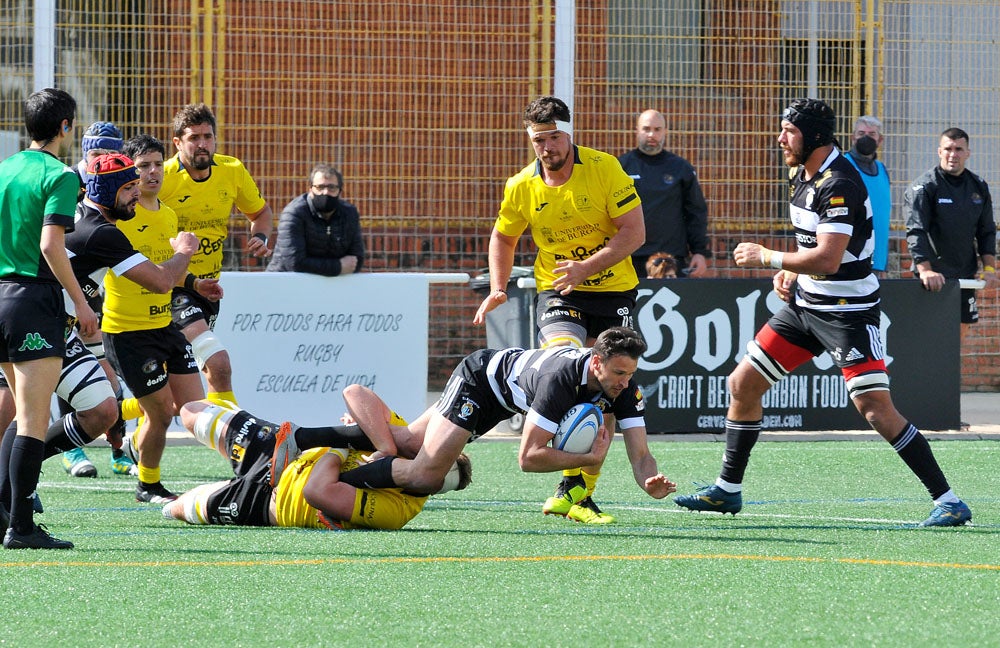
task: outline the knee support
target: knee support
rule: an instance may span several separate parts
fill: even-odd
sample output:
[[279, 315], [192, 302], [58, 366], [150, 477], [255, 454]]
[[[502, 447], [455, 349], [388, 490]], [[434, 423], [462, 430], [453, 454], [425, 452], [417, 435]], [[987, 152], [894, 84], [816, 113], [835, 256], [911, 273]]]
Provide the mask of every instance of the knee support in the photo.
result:
[[204, 370], [205, 365], [210, 357], [217, 353], [227, 350], [212, 330], [208, 330], [196, 337], [191, 343], [193, 352], [197, 363], [200, 370]]

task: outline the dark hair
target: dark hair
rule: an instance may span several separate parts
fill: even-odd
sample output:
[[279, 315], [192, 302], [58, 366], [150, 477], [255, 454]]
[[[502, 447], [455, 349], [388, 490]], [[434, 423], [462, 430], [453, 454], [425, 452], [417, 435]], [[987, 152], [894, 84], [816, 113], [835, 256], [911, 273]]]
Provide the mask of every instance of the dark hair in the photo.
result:
[[179, 138], [183, 135], [185, 129], [194, 126], [204, 124], [209, 124], [212, 128], [214, 134], [217, 129], [216, 118], [211, 108], [204, 103], [198, 103], [196, 104], [189, 104], [180, 109], [176, 114], [173, 120], [173, 126], [174, 136]]
[[561, 121], [570, 122], [571, 118], [570, 111], [567, 105], [561, 100], [552, 96], [543, 96], [531, 102], [524, 111], [523, 120], [525, 126], [532, 124], [553, 123], [557, 120]]
[[963, 129], [955, 127], [951, 127], [942, 132], [941, 137], [946, 137], [952, 140], [966, 139], [967, 145], [970, 141], [969, 135]]
[[328, 177], [332, 176], [336, 177], [338, 185], [340, 186], [342, 191], [344, 186], [343, 177], [340, 171], [332, 165], [321, 163], [315, 165], [310, 173], [308, 180], [309, 184], [311, 185], [313, 181], [313, 177], [318, 173], [322, 174], [324, 177]]
[[625, 355], [637, 361], [647, 349], [647, 345], [639, 333], [632, 329], [621, 327], [612, 327], [602, 332], [597, 338], [593, 346], [593, 352], [605, 360], [615, 356]]
[[67, 120], [72, 124], [75, 118], [77, 104], [74, 98], [67, 92], [57, 88], [46, 88], [30, 94], [24, 103], [24, 121], [27, 132], [32, 141], [46, 144], [58, 137], [63, 120]]
[[675, 277], [678, 270], [678, 265], [675, 257], [669, 253], [663, 252], [656, 252], [647, 259], [646, 266], [647, 277], [659, 279], [670, 278], [666, 275], [672, 271]]
[[126, 141], [121, 152], [134, 160], [137, 156], [152, 152], [158, 152], [165, 157], [165, 148], [163, 144], [160, 140], [148, 133], [142, 133]]

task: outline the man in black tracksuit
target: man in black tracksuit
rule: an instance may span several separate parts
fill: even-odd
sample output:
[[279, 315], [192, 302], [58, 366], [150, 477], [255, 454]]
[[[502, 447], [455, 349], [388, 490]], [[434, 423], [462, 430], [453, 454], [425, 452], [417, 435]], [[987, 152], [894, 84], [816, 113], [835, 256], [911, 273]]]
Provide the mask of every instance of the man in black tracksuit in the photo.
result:
[[[946, 279], [974, 279], [982, 261], [982, 275], [989, 285], [996, 283], [996, 227], [989, 188], [983, 179], [965, 168], [970, 153], [968, 133], [958, 128], [950, 128], [942, 133], [938, 149], [939, 164], [916, 179], [904, 194], [904, 212], [906, 219], [908, 249], [914, 262], [914, 270], [926, 290], [937, 291], [942, 288]], [[970, 324], [979, 321], [974, 289], [963, 289], [961, 297], [961, 326], [963, 340]]]

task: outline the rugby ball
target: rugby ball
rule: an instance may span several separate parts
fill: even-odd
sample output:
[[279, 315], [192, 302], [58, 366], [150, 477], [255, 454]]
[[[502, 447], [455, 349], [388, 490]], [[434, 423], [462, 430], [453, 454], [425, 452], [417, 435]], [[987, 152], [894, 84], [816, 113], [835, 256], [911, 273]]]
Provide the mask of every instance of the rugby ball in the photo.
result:
[[585, 453], [589, 452], [598, 434], [599, 429], [603, 422], [602, 412], [595, 405], [588, 403], [582, 403], [574, 406], [566, 413], [560, 422], [556, 433], [552, 441], [552, 448], [572, 453]]

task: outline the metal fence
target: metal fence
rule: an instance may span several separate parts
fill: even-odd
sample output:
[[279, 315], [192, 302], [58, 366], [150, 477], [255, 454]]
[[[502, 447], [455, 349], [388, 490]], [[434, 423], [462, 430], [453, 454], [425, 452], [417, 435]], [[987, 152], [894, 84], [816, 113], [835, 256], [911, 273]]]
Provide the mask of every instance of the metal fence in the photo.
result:
[[[696, 164], [708, 202], [717, 276], [743, 276], [726, 256], [739, 239], [780, 236], [785, 230], [786, 210], [781, 191], [784, 172], [775, 144], [779, 111], [791, 98], [809, 95], [826, 99], [837, 110], [842, 137], [859, 114], [876, 114], [887, 126], [882, 156], [893, 178], [894, 206], [890, 268], [897, 277], [909, 267], [902, 234], [901, 197], [907, 182], [935, 164], [938, 133], [956, 125], [972, 134], [970, 168], [994, 183], [1000, 182], [1000, 48], [993, 33], [1000, 20], [1000, 4], [992, 0], [527, 0], [462, 3], [340, 0], [335, 2], [197, 0], [181, 4], [159, 0], [0, 0], [0, 154], [10, 154], [25, 144], [20, 122], [21, 102], [31, 90], [51, 83], [68, 90], [79, 100], [79, 133], [91, 120], [112, 120], [128, 135], [147, 131], [169, 142], [171, 116], [183, 103], [205, 100], [219, 115], [221, 151], [242, 158], [277, 212], [306, 187], [306, 176], [314, 162], [332, 162], [344, 170], [345, 196], [360, 207], [369, 253], [368, 270], [475, 271], [485, 266], [487, 241], [505, 180], [532, 159], [519, 119], [526, 102], [559, 86], [556, 61], [570, 60], [576, 141], [617, 154], [634, 146], [634, 119], [641, 110], [654, 107], [668, 115], [668, 147]], [[485, 343], [483, 331], [470, 326], [478, 296], [466, 288], [432, 288], [430, 384], [441, 383], [457, 358]], [[983, 294], [982, 321], [966, 344], [966, 389], [1000, 388], [996, 292]], [[234, 218], [226, 269], [260, 270], [258, 263], [238, 253], [246, 237], [245, 222]], [[568, 51], [557, 18], [570, 10], [576, 22]], [[533, 254], [526, 237], [516, 262], [530, 265]]]

